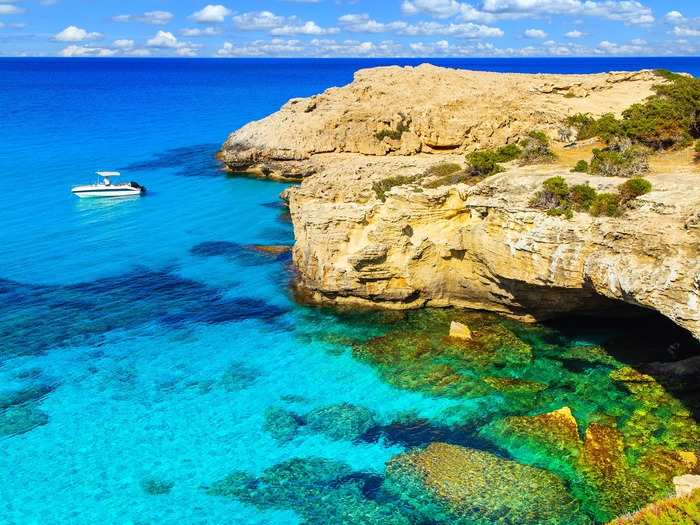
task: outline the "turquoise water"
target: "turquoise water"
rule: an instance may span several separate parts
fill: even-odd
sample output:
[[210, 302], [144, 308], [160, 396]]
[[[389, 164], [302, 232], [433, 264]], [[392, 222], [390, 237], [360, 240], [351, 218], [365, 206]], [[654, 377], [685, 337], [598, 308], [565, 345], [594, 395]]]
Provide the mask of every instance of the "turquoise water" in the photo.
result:
[[[213, 157], [229, 131], [277, 109], [287, 98], [309, 95], [350, 80], [354, 70], [378, 62], [105, 60], [0, 60], [0, 111], [4, 130], [0, 151], [3, 198], [0, 217], [0, 524], [196, 523], [217, 524], [300, 524], [292, 505], [251, 506], [235, 499], [210, 496], [205, 488], [238, 469], [256, 476], [271, 466], [295, 458], [317, 457], [340, 461], [369, 478], [383, 476], [385, 462], [409, 447], [411, 439], [392, 439], [382, 428], [403, 418], [441, 422], [451, 410], [476, 411], [478, 402], [399, 388], [382, 379], [375, 366], [354, 357], [347, 346], [314, 335], [355, 330], [358, 338], [383, 330], [371, 324], [346, 324], [331, 313], [297, 306], [289, 294], [290, 258], [257, 253], [250, 244], [292, 244], [291, 227], [278, 203], [281, 184], [224, 176]], [[298, 432], [281, 441], [265, 429], [268, 409], [277, 407], [299, 414], [345, 402], [372, 410], [372, 423], [352, 439], [339, 439], [320, 432]], [[146, 198], [121, 201], [81, 201], [69, 194], [70, 185], [89, 181], [97, 169], [118, 169], [149, 188]], [[623, 69], [618, 62], [547, 62], [547, 70]], [[535, 63], [498, 61], [496, 69], [531, 70]], [[489, 69], [489, 63], [449, 61], [449, 65]], [[699, 61], [685, 61], [681, 65], [700, 72]], [[413, 444], [425, 444], [431, 439], [419, 436]]]

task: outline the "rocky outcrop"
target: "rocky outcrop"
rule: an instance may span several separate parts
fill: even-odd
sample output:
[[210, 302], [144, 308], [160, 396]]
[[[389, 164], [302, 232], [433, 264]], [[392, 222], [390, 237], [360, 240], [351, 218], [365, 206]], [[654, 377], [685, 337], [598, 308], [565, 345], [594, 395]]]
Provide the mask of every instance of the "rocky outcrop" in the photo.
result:
[[[700, 230], [694, 221], [700, 208], [700, 191], [693, 177], [669, 174], [653, 176], [654, 192], [640, 199], [624, 218], [596, 218], [580, 213], [571, 220], [552, 217], [530, 207], [528, 201], [548, 176], [562, 175], [573, 183], [589, 182], [601, 191], [611, 190], [623, 180], [572, 174], [562, 168], [515, 168], [473, 186], [459, 184], [433, 190], [410, 184], [391, 189], [384, 202], [375, 198], [365, 170], [376, 173], [376, 168], [355, 157], [346, 160], [336, 159], [335, 165], [290, 191], [288, 197], [296, 235], [294, 259], [299, 272], [299, 286], [312, 300], [401, 308], [454, 306], [495, 311], [524, 317], [545, 318], [569, 312], [602, 313], [619, 301], [655, 310], [700, 337]], [[388, 173], [416, 173], [423, 169], [418, 158], [409, 156], [403, 164], [395, 157]]]
[[580, 213], [571, 220], [548, 216], [528, 204], [545, 179], [560, 174], [572, 184], [589, 182], [600, 191], [612, 191], [623, 180], [570, 173], [568, 167], [542, 166], [526, 168], [511, 166], [505, 172], [473, 185], [455, 183], [427, 184], [426, 172], [440, 162], [464, 163], [464, 151], [512, 143], [528, 131], [541, 128], [555, 138], [567, 139], [564, 116], [581, 112], [618, 113], [649, 95], [654, 84], [662, 81], [651, 72], [586, 75], [520, 75], [449, 70], [426, 65], [415, 68], [389, 67], [357, 72], [354, 83], [307, 99], [291, 100], [281, 111], [232, 133], [219, 155], [230, 170], [251, 172], [274, 178], [304, 178], [303, 183], [285, 192], [294, 224], [296, 242], [294, 253], [299, 292], [311, 301], [376, 306], [397, 309], [452, 306], [488, 310], [534, 320], [569, 313], [604, 313], [621, 302], [657, 311], [700, 338], [700, 189], [695, 175], [672, 173], [653, 175], [654, 192], [639, 199], [623, 218], [596, 218]]
[[278, 178], [302, 178], [316, 172], [314, 163], [306, 162], [316, 155], [326, 153], [355, 153], [365, 155], [411, 155], [419, 153], [462, 153], [482, 147], [499, 146], [515, 140], [535, 127], [557, 135], [563, 115], [589, 112], [593, 114], [617, 113], [650, 95], [653, 84], [660, 81], [651, 71], [589, 75], [508, 74], [445, 69], [426, 64], [418, 67], [386, 67], [357, 71], [354, 82], [342, 88], [333, 88], [310, 98], [290, 100], [280, 111], [262, 120], [249, 124], [232, 134], [221, 149], [220, 158], [231, 171], [248, 171], [257, 175]]

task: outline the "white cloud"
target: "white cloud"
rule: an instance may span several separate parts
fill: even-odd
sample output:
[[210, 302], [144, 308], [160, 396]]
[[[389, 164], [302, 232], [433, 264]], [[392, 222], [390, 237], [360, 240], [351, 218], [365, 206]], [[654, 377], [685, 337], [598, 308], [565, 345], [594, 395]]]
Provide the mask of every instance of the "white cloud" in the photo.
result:
[[317, 36], [333, 34], [340, 32], [338, 28], [326, 28], [319, 26], [315, 21], [303, 21], [295, 16], [286, 17], [276, 15], [269, 11], [261, 11], [244, 13], [233, 17], [234, 23], [238, 29], [248, 31], [266, 31], [276, 36], [310, 35]]
[[401, 35], [420, 36], [448, 35], [466, 38], [481, 38], [500, 37], [504, 35], [503, 31], [499, 28], [471, 23], [455, 23], [445, 24], [437, 22], [421, 22], [414, 24], [398, 21], [383, 23], [372, 19], [366, 14], [357, 14], [353, 15], [345, 15], [339, 18], [339, 22], [344, 29], [351, 32], [366, 33], [374, 33], [393, 32]]
[[308, 21], [299, 25], [286, 25], [272, 29], [270, 32], [273, 35], [283, 36], [302, 35], [325, 35], [339, 32], [339, 28], [322, 28], [312, 21]]
[[257, 40], [241, 46], [234, 45], [230, 42], [225, 42], [223, 46], [216, 52], [216, 56], [223, 57], [258, 56], [291, 56], [301, 54], [304, 50], [302, 43], [298, 40], [273, 39], [270, 41]]
[[67, 27], [52, 37], [52, 40], [62, 42], [79, 42], [98, 39], [103, 36], [97, 32], [89, 32], [84, 29], [72, 25]]
[[217, 35], [221, 33], [219, 29], [212, 27], [206, 27], [204, 28], [187, 28], [183, 29], [180, 33], [184, 36], [188, 37], [211, 36]]
[[287, 19], [284, 17], [275, 15], [275, 14], [269, 11], [262, 11], [258, 12], [250, 12], [234, 16], [233, 20], [235, 24], [239, 29], [248, 30], [270, 30], [285, 25]]
[[196, 56], [198, 50], [202, 46], [180, 41], [170, 32], [159, 30], [156, 35], [147, 41], [147, 47], [165, 50], [174, 50], [177, 55], [182, 56]]
[[382, 23], [370, 18], [369, 14], [348, 14], [340, 17], [338, 21], [344, 29], [351, 32], [370, 33], [378, 33], [401, 30], [409, 25], [405, 22], [396, 22]]
[[565, 34], [566, 37], [575, 39], [583, 37], [586, 34], [581, 31], [577, 30], [573, 30], [568, 32]]
[[134, 40], [126, 39], [118, 39], [114, 41], [112, 45], [117, 48], [124, 49], [128, 49], [133, 48], [135, 44]]
[[437, 18], [458, 17], [466, 21], [490, 22], [497, 19], [530, 18], [543, 18], [553, 15], [576, 16], [595, 16], [618, 21], [632, 25], [647, 25], [654, 22], [653, 10], [636, 0], [483, 0], [481, 9], [477, 9], [471, 4], [454, 0], [404, 0], [402, 4], [402, 12], [409, 15], [425, 12]]
[[697, 29], [689, 27], [684, 27], [676, 26], [673, 30], [673, 35], [680, 37], [700, 37], [700, 29]]
[[108, 48], [99, 47], [79, 46], [74, 44], [68, 46], [59, 52], [59, 55], [65, 57], [82, 57], [86, 56], [107, 57], [113, 56], [118, 52]]
[[685, 19], [684, 15], [680, 12], [675, 10], [667, 13], [664, 18], [667, 22], [672, 23], [682, 23], [686, 20]]
[[146, 12], [140, 15], [135, 15], [127, 14], [114, 16], [111, 20], [118, 22], [138, 22], [156, 25], [164, 25], [170, 22], [174, 16], [173, 14], [167, 11], [162, 11], [158, 10], [156, 11], [152, 11]]
[[547, 37], [547, 33], [540, 29], [528, 29], [524, 31], [524, 36], [528, 38], [537, 39], [543, 39]]
[[0, 15], [5, 15], [20, 14], [25, 12], [25, 9], [14, 5], [4, 4], [0, 4]]
[[224, 6], [219, 4], [215, 5], [205, 5], [204, 8], [192, 14], [190, 17], [196, 21], [202, 23], [220, 23], [224, 22], [226, 16], [233, 14], [231, 10]]
[[147, 45], [150, 47], [163, 48], [176, 48], [182, 45], [172, 33], [170, 32], [159, 30], [156, 35], [147, 41]]

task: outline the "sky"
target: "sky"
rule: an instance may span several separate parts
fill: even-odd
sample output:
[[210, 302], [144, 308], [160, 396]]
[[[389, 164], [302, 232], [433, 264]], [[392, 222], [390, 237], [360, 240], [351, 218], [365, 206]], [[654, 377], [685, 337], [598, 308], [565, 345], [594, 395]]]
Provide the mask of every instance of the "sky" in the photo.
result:
[[301, 0], [232, 0], [216, 5], [193, 0], [0, 0], [0, 56], [256, 57], [334, 57], [529, 56], [700, 55], [700, 0]]

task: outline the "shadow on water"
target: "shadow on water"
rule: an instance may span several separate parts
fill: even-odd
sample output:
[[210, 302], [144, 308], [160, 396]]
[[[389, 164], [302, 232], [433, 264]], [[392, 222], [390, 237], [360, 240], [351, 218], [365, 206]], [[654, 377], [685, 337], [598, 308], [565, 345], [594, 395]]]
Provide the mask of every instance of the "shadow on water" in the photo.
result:
[[169, 149], [155, 155], [150, 159], [133, 163], [122, 168], [123, 171], [136, 172], [157, 169], [175, 169], [175, 175], [189, 177], [208, 177], [220, 175], [220, 165], [215, 156], [221, 145], [208, 143], [196, 145]]
[[286, 310], [258, 298], [244, 297], [226, 298], [222, 291], [182, 277], [168, 271], [157, 271], [138, 268], [123, 275], [98, 279], [88, 282], [66, 285], [48, 285], [28, 284], [0, 279], [0, 360], [11, 356], [39, 354], [53, 347], [62, 347], [91, 342], [97, 337], [114, 330], [128, 329], [152, 323], [159, 323], [171, 327], [178, 327], [195, 323], [216, 324], [253, 319], [275, 323]]
[[[640, 372], [651, 376], [668, 392], [678, 399], [692, 414], [694, 419], [700, 423], [700, 343], [688, 332], [660, 314], [635, 306], [620, 303], [620, 317], [597, 318], [586, 316], [573, 316], [546, 323], [550, 327], [555, 329], [550, 342], [557, 344], [566, 339], [584, 339], [600, 345], [609, 355]], [[570, 359], [561, 361], [569, 369], [580, 367], [583, 372], [587, 364]]]

